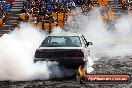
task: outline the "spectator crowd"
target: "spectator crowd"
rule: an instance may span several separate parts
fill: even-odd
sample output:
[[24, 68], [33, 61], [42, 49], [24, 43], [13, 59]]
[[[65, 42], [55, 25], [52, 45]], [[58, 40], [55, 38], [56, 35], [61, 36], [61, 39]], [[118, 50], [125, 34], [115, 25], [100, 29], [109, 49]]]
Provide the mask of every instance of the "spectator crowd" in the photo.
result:
[[[109, 17], [105, 16], [108, 14], [112, 14], [109, 12], [113, 12], [111, 11], [111, 7], [108, 0], [98, 0], [95, 4], [95, 0], [24, 0], [23, 5], [23, 9], [21, 10], [21, 14], [19, 18], [18, 17], [18, 22], [26, 21], [30, 22], [35, 23], [35, 25], [39, 26], [44, 29], [46, 29], [51, 28], [51, 27], [56, 25], [57, 26], [61, 26], [61, 27], [65, 24], [64, 21], [65, 21], [67, 16], [70, 15], [75, 15], [74, 11], [76, 8], [80, 8], [82, 12], [82, 13], [87, 14], [95, 5], [99, 7], [105, 7], [109, 8], [110, 11], [103, 10], [102, 12], [102, 16], [104, 16], [107, 21]], [[0, 3], [0, 18], [4, 19], [6, 17], [6, 13], [7, 13], [12, 4], [13, 0], [1, 0]], [[116, 4], [120, 3], [123, 6], [127, 4], [129, 12], [131, 12], [131, 0], [127, 0], [126, 2], [127, 2], [126, 4], [124, 0], [114, 0], [115, 5]], [[47, 27], [44, 27], [45, 26]]]
[[6, 14], [9, 10], [9, 8], [10, 8], [13, 1], [14, 0], [1, 0], [0, 3], [0, 25], [4, 23], [6, 18]]
[[[22, 13], [19, 20], [17, 21], [29, 21], [35, 23], [37, 23], [35, 24], [41, 26], [41, 28], [45, 29], [43, 26], [47, 26], [48, 27], [48, 28], [47, 29], [52, 27], [50, 26], [53, 26], [48, 24], [48, 26], [44, 24], [49, 23], [57, 23], [53, 25], [61, 26], [61, 28], [64, 24], [64, 20], [65, 22], [66, 18], [69, 14], [71, 15], [75, 15], [74, 11], [77, 7], [81, 9], [82, 13], [87, 14], [88, 14], [88, 13], [95, 5], [95, 2], [92, 0], [25, 0], [23, 4], [23, 8], [21, 12], [22, 12]], [[102, 17], [103, 15], [106, 22], [107, 22], [109, 17], [110, 18], [115, 19], [115, 18], [112, 14], [112, 10], [108, 1], [109, 0], [98, 0], [98, 4], [97, 2], [96, 5], [99, 7], [103, 7], [108, 8], [106, 12], [106, 10], [102, 10]], [[116, 4], [119, 3], [123, 6], [125, 5], [124, 0], [114, 0], [115, 5]], [[108, 15], [109, 13], [111, 17], [106, 16]]]

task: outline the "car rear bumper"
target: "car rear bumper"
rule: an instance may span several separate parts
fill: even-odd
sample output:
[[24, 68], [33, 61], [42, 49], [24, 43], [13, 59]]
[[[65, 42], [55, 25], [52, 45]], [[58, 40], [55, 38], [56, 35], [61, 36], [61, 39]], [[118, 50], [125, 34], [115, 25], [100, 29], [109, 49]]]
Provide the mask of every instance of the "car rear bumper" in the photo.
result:
[[39, 61], [55, 61], [59, 63], [59, 65], [65, 66], [66, 68], [73, 69], [79, 69], [77, 68], [81, 65], [84, 65], [85, 63], [86, 62], [82, 59], [84, 58], [72, 58], [74, 59], [68, 58], [49, 58], [51, 59], [47, 58], [49, 59], [45, 58], [41, 58], [43, 59], [38, 58], [34, 60], [35, 63]]

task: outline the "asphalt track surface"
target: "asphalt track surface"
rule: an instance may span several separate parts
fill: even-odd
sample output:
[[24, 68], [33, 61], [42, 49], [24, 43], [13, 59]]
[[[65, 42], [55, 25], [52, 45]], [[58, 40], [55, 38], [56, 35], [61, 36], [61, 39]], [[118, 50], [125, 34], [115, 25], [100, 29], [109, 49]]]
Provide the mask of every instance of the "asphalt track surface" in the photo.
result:
[[0, 88], [132, 88], [132, 56], [127, 56], [123, 57], [103, 57], [97, 61], [95, 62], [94, 66], [93, 66], [95, 70], [90, 74], [129, 74], [131, 75], [131, 79], [129, 83], [120, 83], [116, 84], [114, 83], [108, 84], [104, 83], [98, 84], [87, 83], [87, 82], [83, 84], [79, 84], [77, 81], [75, 76], [70, 77], [66, 78], [57, 79], [47, 80], [41, 80], [25, 81], [1, 81], [0, 84]]

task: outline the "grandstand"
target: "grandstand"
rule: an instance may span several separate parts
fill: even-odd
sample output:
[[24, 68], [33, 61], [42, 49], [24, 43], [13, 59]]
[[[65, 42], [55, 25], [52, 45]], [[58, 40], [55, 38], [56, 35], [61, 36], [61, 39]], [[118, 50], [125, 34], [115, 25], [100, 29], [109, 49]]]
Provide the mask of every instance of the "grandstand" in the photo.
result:
[[88, 13], [91, 9], [92, 8], [96, 6], [99, 7], [108, 8], [107, 10], [102, 12], [102, 15], [104, 19], [106, 22], [111, 18], [115, 19], [116, 17], [125, 12], [127, 12], [129, 6], [129, 10], [131, 10], [131, 1], [129, 0], [1, 0], [0, 3], [0, 35], [7, 33], [11, 31], [16, 27], [20, 28], [20, 22], [30, 22], [36, 26], [40, 27], [42, 29], [47, 31], [51, 31], [52, 28], [56, 26], [63, 27], [65, 24], [66, 19], [67, 21], [67, 16], [71, 15], [75, 15], [74, 10], [77, 7], [81, 8], [83, 13], [87, 12]]

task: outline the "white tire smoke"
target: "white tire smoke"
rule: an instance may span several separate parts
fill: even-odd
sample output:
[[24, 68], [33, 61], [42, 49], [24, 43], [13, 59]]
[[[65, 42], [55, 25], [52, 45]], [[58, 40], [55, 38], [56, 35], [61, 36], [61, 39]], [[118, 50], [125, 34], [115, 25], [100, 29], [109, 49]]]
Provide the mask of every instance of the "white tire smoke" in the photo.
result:
[[43, 32], [38, 29], [34, 28], [33, 25], [27, 23], [23, 23], [22, 25], [21, 23], [21, 29], [16, 29], [9, 34], [6, 34], [1, 37], [0, 38], [0, 80], [29, 80], [42, 79], [44, 80], [52, 78], [56, 78], [73, 75], [74, 71], [72, 70], [68, 70], [64, 68], [60, 67], [59, 67], [57, 62], [49, 62], [43, 61], [45, 62], [39, 62], [35, 63], [33, 62], [35, 51], [39, 46], [44, 39], [46, 35], [47, 34]]

